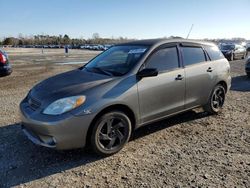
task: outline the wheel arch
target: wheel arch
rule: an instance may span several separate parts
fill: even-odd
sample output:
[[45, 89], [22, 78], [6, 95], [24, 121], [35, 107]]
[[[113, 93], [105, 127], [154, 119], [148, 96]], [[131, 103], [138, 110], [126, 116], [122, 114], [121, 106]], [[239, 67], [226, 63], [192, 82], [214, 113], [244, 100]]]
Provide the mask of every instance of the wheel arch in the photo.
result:
[[222, 80], [223, 81], [219, 81], [216, 85], [222, 85], [224, 87], [226, 94], [228, 90], [227, 82], [226, 84], [226, 82]]

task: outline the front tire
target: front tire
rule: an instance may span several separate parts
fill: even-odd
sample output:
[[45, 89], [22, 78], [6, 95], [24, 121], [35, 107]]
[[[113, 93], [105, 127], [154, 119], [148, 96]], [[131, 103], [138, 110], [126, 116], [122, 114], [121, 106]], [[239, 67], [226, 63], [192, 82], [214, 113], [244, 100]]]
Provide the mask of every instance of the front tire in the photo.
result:
[[247, 77], [250, 78], [250, 73], [247, 73]]
[[107, 156], [112, 155], [120, 151], [128, 141], [130, 137], [132, 129], [132, 127], [131, 122], [127, 115], [122, 112], [118, 111], [113, 111], [105, 114], [98, 118], [94, 125], [93, 130], [91, 134], [91, 145], [94, 152], [102, 156]]
[[246, 52], [242, 57], [242, 59], [245, 59], [246, 57]]
[[216, 85], [212, 92], [212, 93], [206, 105], [203, 107], [205, 111], [209, 113], [210, 114], [217, 114], [221, 112], [224, 104], [226, 92], [225, 93], [225, 89], [222, 85], [218, 84], [220, 85]]

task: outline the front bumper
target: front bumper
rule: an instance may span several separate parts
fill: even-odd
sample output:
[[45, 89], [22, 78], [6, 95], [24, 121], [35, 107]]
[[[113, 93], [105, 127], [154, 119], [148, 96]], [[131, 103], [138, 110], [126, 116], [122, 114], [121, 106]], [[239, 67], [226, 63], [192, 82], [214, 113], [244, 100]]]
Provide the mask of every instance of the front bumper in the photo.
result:
[[60, 150], [65, 150], [70, 149], [81, 148], [85, 146], [86, 144], [87, 133], [90, 125], [94, 117], [90, 113], [89, 115], [77, 116], [71, 115], [63, 116], [65, 115], [55, 116], [55, 117], [47, 115], [36, 113], [31, 109], [29, 107], [27, 103], [23, 102], [20, 105], [20, 114], [22, 122], [22, 129], [25, 135], [34, 143], [43, 146]]
[[50, 138], [46, 141], [39, 138], [39, 136], [38, 136], [31, 131], [26, 129], [22, 124], [22, 129], [24, 133], [28, 138], [30, 140], [34, 143], [38, 145], [50, 148], [56, 148], [56, 141], [54, 137], [48, 137]]

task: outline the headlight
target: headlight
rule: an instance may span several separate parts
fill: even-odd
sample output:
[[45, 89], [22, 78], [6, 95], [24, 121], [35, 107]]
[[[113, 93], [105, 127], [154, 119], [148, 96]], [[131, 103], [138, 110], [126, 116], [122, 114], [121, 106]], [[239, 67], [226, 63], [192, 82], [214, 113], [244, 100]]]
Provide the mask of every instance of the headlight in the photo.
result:
[[75, 108], [79, 107], [81, 105], [85, 102], [86, 98], [85, 96], [74, 96], [70, 97], [64, 98], [57, 100], [49, 105], [43, 112], [44, 114], [53, 115], [59, 115], [63, 113], [67, 112], [74, 109]]

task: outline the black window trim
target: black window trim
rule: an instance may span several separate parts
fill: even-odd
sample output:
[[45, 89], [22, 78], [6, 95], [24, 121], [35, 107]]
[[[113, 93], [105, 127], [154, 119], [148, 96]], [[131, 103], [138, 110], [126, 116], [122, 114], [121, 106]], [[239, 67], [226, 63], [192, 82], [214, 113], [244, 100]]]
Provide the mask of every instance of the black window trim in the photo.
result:
[[202, 48], [204, 52], [206, 57], [206, 61], [212, 61], [212, 60], [207, 51], [206, 50], [206, 49], [203, 45]]

